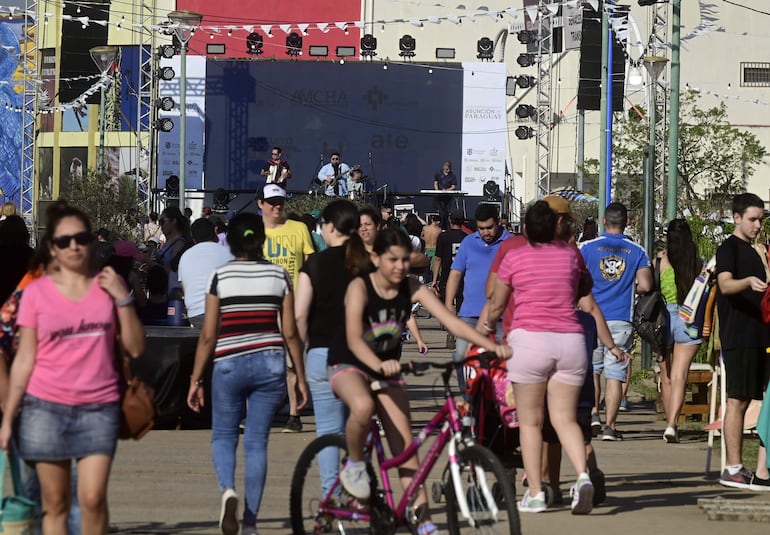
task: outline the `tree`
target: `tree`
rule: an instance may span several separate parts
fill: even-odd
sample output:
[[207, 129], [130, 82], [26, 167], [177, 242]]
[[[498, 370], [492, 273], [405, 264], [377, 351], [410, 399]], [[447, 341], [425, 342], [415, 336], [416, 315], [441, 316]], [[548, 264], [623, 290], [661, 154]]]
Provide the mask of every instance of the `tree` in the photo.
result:
[[94, 230], [103, 227], [109, 229], [116, 239], [135, 239], [134, 231], [142, 214], [138, 205], [136, 187], [132, 176], [124, 176], [117, 178], [111, 177], [89, 168], [85, 170], [83, 177], [71, 177], [62, 184], [61, 198], [66, 200], [72, 205], [84, 211], [91, 219]]
[[[679, 209], [687, 209], [692, 213], [720, 213], [731, 195], [745, 191], [748, 180], [767, 153], [765, 148], [754, 134], [731, 126], [727, 120], [727, 109], [724, 103], [704, 110], [698, 106], [699, 94], [694, 91], [682, 92], [680, 107], [680, 122], [678, 146], [678, 192], [677, 205]], [[625, 198], [619, 199], [634, 208], [641, 207], [643, 149], [649, 144], [649, 123], [633, 109], [628, 117], [618, 122], [614, 133], [613, 164], [617, 178], [616, 190]], [[665, 188], [661, 188], [660, 203], [664, 205]]]

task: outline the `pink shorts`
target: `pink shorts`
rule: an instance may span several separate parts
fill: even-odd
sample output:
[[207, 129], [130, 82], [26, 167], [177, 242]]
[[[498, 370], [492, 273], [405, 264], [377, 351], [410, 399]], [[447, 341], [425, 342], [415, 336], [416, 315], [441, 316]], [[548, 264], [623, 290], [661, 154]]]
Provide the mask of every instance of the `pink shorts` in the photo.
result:
[[515, 329], [508, 334], [508, 342], [514, 353], [507, 363], [509, 380], [515, 383], [528, 384], [546, 383], [550, 378], [566, 384], [576, 386], [583, 386], [587, 365], [587, 359], [585, 339], [583, 333], [568, 333], [534, 332], [521, 329]]

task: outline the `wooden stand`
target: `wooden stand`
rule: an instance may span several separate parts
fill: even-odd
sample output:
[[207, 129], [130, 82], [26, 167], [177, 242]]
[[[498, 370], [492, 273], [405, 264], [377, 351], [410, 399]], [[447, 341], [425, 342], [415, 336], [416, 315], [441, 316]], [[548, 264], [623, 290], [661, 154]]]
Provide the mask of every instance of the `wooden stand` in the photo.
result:
[[[713, 370], [709, 364], [701, 363], [693, 363], [690, 367], [688, 374], [686, 386], [686, 392], [691, 392], [691, 398], [689, 401], [685, 395], [685, 401], [678, 419], [679, 424], [684, 423], [688, 415], [692, 415], [702, 422], [707, 422], [709, 413], [709, 386], [713, 378]], [[656, 364], [653, 368], [656, 375], [656, 380], [658, 387], [658, 397], [656, 401], [656, 411], [660, 414], [664, 413], [660, 392], [661, 386], [660, 368]]]

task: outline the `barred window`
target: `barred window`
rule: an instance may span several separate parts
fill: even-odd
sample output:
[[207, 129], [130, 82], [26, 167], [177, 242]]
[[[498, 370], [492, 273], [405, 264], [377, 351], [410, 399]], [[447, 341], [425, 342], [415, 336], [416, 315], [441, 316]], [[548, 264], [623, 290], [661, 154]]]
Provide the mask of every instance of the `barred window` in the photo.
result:
[[765, 87], [770, 86], [770, 63], [760, 62], [749, 63], [744, 61], [741, 65], [741, 86], [750, 87]]

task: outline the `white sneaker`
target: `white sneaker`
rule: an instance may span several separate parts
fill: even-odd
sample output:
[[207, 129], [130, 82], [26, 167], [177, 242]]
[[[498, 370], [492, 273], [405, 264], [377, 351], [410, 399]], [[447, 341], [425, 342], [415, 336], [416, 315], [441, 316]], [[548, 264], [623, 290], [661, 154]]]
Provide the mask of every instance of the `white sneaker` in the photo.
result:
[[670, 444], [675, 443], [679, 443], [678, 429], [674, 427], [668, 426], [665, 430], [663, 436], [664, 441]]
[[581, 515], [590, 513], [593, 507], [594, 487], [588, 474], [584, 472], [580, 474], [575, 485], [571, 488], [572, 502], [571, 507], [573, 515]]
[[240, 524], [237, 519], [238, 499], [237, 495], [233, 489], [227, 489], [222, 493], [220, 516], [219, 526], [223, 535], [238, 535], [240, 527]]
[[362, 461], [347, 464], [340, 473], [340, 480], [345, 490], [352, 496], [360, 500], [364, 500], [370, 498], [370, 478], [367, 472], [366, 463]]
[[519, 512], [540, 513], [547, 509], [547, 505], [545, 497], [545, 493], [541, 491], [534, 495], [535, 496], [530, 495], [530, 489], [528, 489], [523, 496], [521, 501], [517, 505]]

